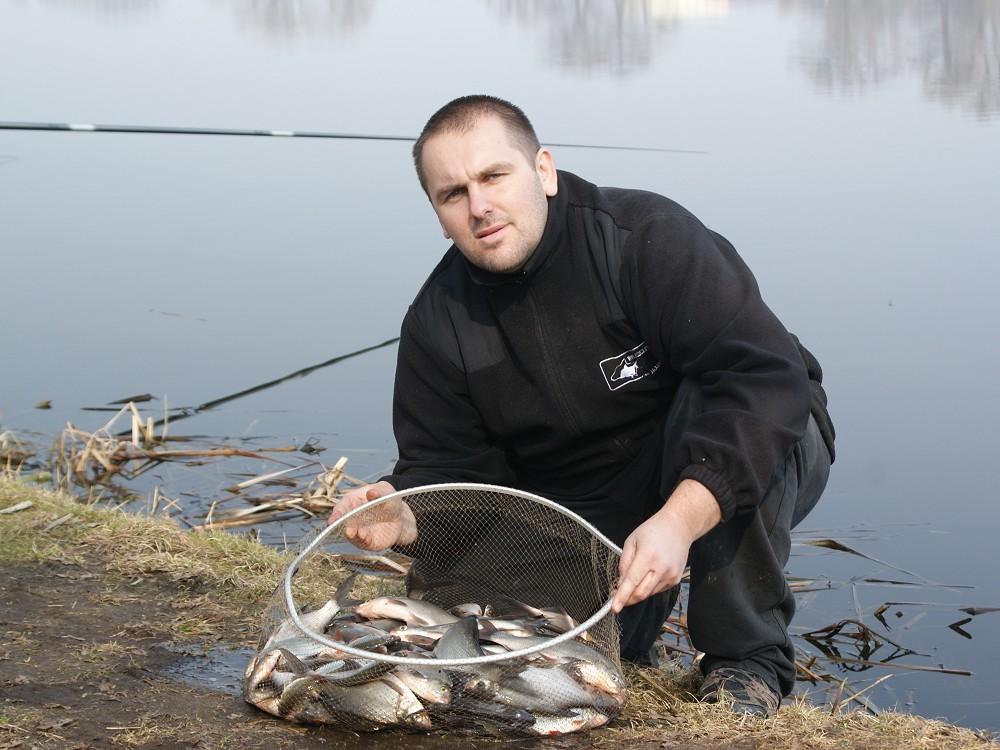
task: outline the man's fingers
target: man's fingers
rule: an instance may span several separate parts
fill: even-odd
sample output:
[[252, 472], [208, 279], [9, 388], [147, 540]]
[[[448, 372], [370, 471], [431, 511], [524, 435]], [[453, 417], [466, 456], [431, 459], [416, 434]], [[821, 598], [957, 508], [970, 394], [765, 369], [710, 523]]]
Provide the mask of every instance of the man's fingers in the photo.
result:
[[612, 608], [616, 613], [621, 611], [625, 607], [642, 600], [636, 597], [635, 592], [640, 588], [643, 583], [652, 573], [652, 571], [645, 571], [640, 576], [634, 567], [627, 575], [620, 580], [618, 589], [613, 601]]
[[627, 539], [623, 549], [622, 561], [617, 591], [613, 600], [612, 607], [613, 611], [620, 612], [622, 608], [628, 604], [633, 592], [645, 576], [649, 566], [645, 564], [644, 555], [636, 555], [636, 546]]
[[635, 563], [636, 545], [631, 535], [624, 543], [619, 565], [619, 578], [617, 590], [612, 602], [612, 610], [616, 613], [621, 611], [635, 586], [639, 581], [635, 579], [635, 575], [632, 571]]
[[[328, 525], [333, 523], [351, 511], [363, 504], [369, 502], [382, 496], [381, 490], [372, 484], [368, 486], [359, 488], [344, 495], [338, 502], [330, 514], [327, 521]], [[349, 534], [345, 528], [345, 537]]]
[[649, 569], [640, 583], [633, 591], [630, 598], [629, 605], [643, 601], [650, 596], [655, 593], [660, 580], [660, 578], [656, 571]]
[[622, 553], [619, 564], [619, 577], [624, 578], [627, 572], [632, 565], [636, 550], [636, 544], [629, 537], [623, 546]]

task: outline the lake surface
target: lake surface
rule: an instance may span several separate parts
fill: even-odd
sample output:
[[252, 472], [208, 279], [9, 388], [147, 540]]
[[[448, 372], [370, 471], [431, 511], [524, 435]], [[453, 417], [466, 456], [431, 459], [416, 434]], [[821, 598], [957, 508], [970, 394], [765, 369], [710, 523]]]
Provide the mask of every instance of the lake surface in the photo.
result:
[[[599, 184], [652, 189], [676, 199], [733, 242], [754, 270], [768, 304], [821, 360], [838, 435], [838, 456], [825, 497], [803, 526], [916, 575], [816, 547], [795, 547], [789, 574], [830, 580], [830, 589], [801, 595], [797, 634], [860, 614], [870, 626], [883, 602], [919, 602], [886, 608], [889, 637], [921, 653], [900, 662], [972, 670], [973, 678], [898, 670], [868, 694], [873, 701], [979, 728], [1000, 729], [1000, 613], [984, 613], [953, 631], [962, 607], [1000, 607], [995, 540], [1000, 519], [997, 372], [1000, 368], [1000, 253], [1000, 3], [990, 0], [625, 0], [583, 3], [521, 0], [467, 2], [202, 0], [5, 0], [0, 3], [0, 120], [313, 130], [415, 136], [434, 109], [462, 93], [494, 93], [522, 105], [545, 142], [662, 147], [683, 151], [660, 153], [555, 148], [556, 164]], [[413, 175], [406, 142], [0, 131], [0, 427], [43, 446], [68, 422], [93, 431], [110, 415], [79, 410], [138, 393], [153, 393], [152, 410], [198, 404], [396, 336], [405, 308], [447, 245]], [[326, 464], [348, 455], [351, 474], [377, 478], [395, 458], [389, 410], [396, 348], [389, 346], [191, 418], [171, 431], [262, 444], [320, 443]], [[155, 478], [172, 497], [189, 490], [192, 518], [233, 479], [209, 465], [194, 473], [166, 468]], [[845, 664], [843, 674], [867, 685], [888, 671]], [[920, 587], [879, 584], [865, 579], [900, 579]], [[275, 544], [292, 531], [261, 530]]]

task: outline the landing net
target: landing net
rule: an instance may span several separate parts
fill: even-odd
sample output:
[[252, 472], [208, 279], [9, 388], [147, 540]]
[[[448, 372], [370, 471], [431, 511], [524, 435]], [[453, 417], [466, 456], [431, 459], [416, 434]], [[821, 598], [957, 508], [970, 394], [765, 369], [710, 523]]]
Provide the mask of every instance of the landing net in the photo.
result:
[[[460, 729], [491, 735], [555, 735], [603, 725], [620, 712], [626, 696], [619, 658], [619, 628], [610, 608], [611, 591], [617, 579], [620, 550], [586, 521], [556, 503], [524, 492], [490, 485], [444, 484], [399, 492], [362, 506], [322, 531], [291, 563], [264, 616], [258, 650], [247, 669], [243, 685], [244, 699], [265, 711], [296, 722], [334, 725], [358, 732], [394, 727], [413, 730]], [[343, 533], [355, 526], [391, 530], [408, 508], [416, 522], [417, 538], [379, 558], [406, 574], [395, 579], [374, 574], [353, 575], [329, 565], [330, 554], [352, 549]], [[330, 579], [329, 590], [317, 596], [313, 585], [306, 593], [300, 583], [318, 576]]]

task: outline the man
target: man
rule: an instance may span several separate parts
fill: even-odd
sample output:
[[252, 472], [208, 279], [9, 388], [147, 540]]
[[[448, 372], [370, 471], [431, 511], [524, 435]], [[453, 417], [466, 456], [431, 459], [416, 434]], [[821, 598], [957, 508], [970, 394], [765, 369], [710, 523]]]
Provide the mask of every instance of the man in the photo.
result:
[[[330, 522], [363, 503], [398, 490], [440, 482], [480, 482], [513, 486], [548, 497], [579, 513], [624, 548], [613, 609], [620, 614], [623, 658], [654, 664], [653, 641], [674, 602], [685, 565], [691, 566], [688, 626], [695, 646], [704, 652], [702, 698], [715, 701], [725, 688], [738, 712], [768, 717], [795, 683], [794, 652], [786, 630], [795, 606], [782, 572], [789, 553], [789, 530], [812, 508], [825, 485], [833, 455], [833, 436], [818, 364], [762, 302], [755, 280], [730, 243], [669, 199], [642, 191], [601, 188], [557, 169], [521, 110], [507, 102], [483, 95], [455, 99], [432, 116], [413, 149], [417, 175], [447, 237], [454, 243], [422, 288], [403, 321], [396, 377], [393, 421], [400, 454], [394, 474], [344, 496]], [[412, 513], [402, 502], [389, 520], [367, 527], [348, 525], [344, 532], [358, 545], [372, 549], [413, 544], [420, 535]]]

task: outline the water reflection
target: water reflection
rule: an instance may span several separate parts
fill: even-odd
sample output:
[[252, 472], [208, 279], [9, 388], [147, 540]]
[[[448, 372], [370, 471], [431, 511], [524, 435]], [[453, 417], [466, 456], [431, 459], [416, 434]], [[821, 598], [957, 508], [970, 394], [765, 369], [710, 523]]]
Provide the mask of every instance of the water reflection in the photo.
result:
[[626, 74], [649, 65], [657, 48], [666, 36], [676, 28], [678, 19], [687, 16], [725, 13], [729, 0], [605, 0], [565, 2], [558, 0], [486, 0], [488, 6], [520, 28], [533, 30], [544, 28], [546, 37], [544, 44], [550, 62], [590, 73], [601, 69], [617, 74]]
[[961, 107], [984, 119], [1000, 113], [1000, 4], [994, 0], [842, 0], [836, 3], [825, 0], [779, 0], [782, 10], [808, 13], [820, 20], [819, 38], [803, 45], [801, 64], [816, 85], [826, 91], [863, 92], [899, 75], [912, 74], [920, 76], [925, 93], [931, 99]]
[[46, 6], [68, 8], [77, 11], [113, 18], [122, 19], [128, 16], [134, 16], [138, 13], [148, 13], [160, 4], [159, 0], [46, 0]]
[[242, 25], [261, 31], [269, 36], [286, 39], [306, 35], [328, 34], [347, 35], [357, 32], [369, 24], [375, 5], [375, 0], [223, 0], [235, 8]]

